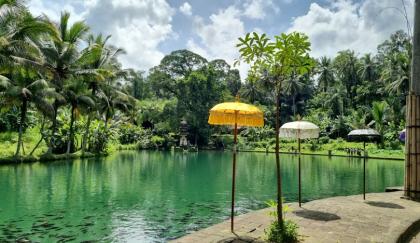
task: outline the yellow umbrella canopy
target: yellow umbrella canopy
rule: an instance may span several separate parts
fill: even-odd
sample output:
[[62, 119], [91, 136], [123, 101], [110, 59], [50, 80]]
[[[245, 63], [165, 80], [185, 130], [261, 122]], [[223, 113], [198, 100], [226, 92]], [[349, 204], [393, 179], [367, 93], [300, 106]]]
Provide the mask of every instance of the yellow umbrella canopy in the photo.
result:
[[237, 102], [224, 102], [226, 103], [221, 103], [213, 107], [210, 111], [210, 115], [208, 121], [209, 124], [216, 125], [233, 125], [237, 124], [239, 126], [251, 126], [262, 127], [264, 124], [263, 112], [256, 107], [245, 103]]
[[239, 102], [237, 97], [237, 102], [228, 102], [219, 104], [213, 107], [210, 112], [208, 123], [214, 125], [234, 125], [234, 141], [232, 171], [232, 190], [231, 213], [231, 231], [234, 232], [234, 212], [235, 190], [236, 153], [237, 133], [237, 126], [253, 126], [262, 127], [264, 124], [263, 112], [256, 107], [255, 106]]

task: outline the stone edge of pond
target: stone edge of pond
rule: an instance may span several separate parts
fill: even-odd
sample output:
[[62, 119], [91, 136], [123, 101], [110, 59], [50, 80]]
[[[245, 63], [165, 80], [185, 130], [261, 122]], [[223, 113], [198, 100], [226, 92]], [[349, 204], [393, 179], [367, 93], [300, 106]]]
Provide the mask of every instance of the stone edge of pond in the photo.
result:
[[[408, 242], [420, 229], [420, 202], [413, 201], [405, 199], [400, 192], [367, 193], [367, 200], [363, 200], [361, 195], [345, 196], [340, 196], [316, 200], [305, 203], [301, 209], [296, 203], [287, 203], [292, 211], [285, 217], [291, 219], [299, 225], [299, 234], [302, 241], [308, 242]], [[271, 220], [267, 213], [273, 209], [266, 208], [237, 216], [235, 231], [239, 237], [251, 237], [256, 242], [264, 242], [264, 229], [268, 227]], [[225, 242], [235, 236], [229, 231], [229, 220], [217, 224], [169, 241], [179, 243], [205, 242]], [[336, 215], [336, 219], [314, 219], [314, 216], [326, 216]], [[303, 215], [306, 211], [307, 215]]]

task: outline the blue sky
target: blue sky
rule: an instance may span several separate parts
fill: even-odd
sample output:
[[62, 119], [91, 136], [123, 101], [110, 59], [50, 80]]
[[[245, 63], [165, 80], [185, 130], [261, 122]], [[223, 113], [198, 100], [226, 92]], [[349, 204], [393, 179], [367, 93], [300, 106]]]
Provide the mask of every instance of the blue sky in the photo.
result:
[[[56, 20], [63, 9], [72, 13], [72, 21], [85, 20], [92, 28], [93, 32], [112, 35], [111, 43], [126, 50], [127, 54], [121, 57], [124, 67], [146, 70], [158, 64], [162, 57], [174, 50], [186, 48], [198, 53], [210, 60], [218, 58], [226, 59], [230, 64], [239, 56], [235, 46], [237, 38], [251, 31], [264, 32], [271, 36], [282, 32], [299, 31], [306, 33], [312, 42], [312, 56], [334, 56], [339, 50], [352, 49], [359, 54], [376, 51], [376, 46], [387, 38], [393, 32], [399, 29], [406, 29], [406, 22], [401, 12], [403, 8], [402, 1], [406, 4], [408, 17], [412, 23], [413, 15], [413, 0], [321, 0], [316, 1], [298, 0], [29, 0], [28, 4], [32, 12], [36, 14], [44, 13]], [[241, 75], [246, 75], [248, 66], [240, 66]]]

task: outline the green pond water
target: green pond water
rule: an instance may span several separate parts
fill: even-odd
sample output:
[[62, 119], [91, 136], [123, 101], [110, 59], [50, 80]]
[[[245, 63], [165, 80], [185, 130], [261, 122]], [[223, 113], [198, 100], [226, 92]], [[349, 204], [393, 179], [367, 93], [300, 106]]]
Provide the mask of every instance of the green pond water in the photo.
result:
[[[27, 239], [40, 242], [72, 241], [77, 242], [87, 241], [110, 242], [160, 242], [179, 237], [191, 232], [225, 220], [230, 216], [231, 180], [231, 153], [227, 152], [173, 153], [167, 152], [127, 151], [114, 154], [108, 157], [64, 162], [42, 163], [0, 166], [0, 242], [19, 239]], [[302, 169], [303, 197], [305, 201], [340, 195], [360, 194], [362, 190], [362, 163], [360, 159], [314, 156], [302, 156]], [[265, 202], [270, 199], [274, 199], [276, 194], [275, 160], [273, 154], [255, 153], [239, 153], [237, 167], [237, 214], [265, 207]], [[404, 163], [399, 161], [368, 160], [367, 173], [369, 192], [382, 192], [388, 186], [399, 186], [403, 185]], [[285, 201], [297, 201], [297, 157], [293, 155], [282, 155], [282, 171]]]

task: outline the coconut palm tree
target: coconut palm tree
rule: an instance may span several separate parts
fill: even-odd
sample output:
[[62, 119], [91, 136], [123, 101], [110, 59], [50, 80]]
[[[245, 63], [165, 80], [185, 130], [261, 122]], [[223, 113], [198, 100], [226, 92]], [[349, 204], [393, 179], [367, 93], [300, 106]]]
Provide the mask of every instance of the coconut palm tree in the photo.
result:
[[22, 138], [27, 111], [30, 104], [35, 104], [40, 111], [46, 115], [51, 115], [51, 106], [46, 98], [50, 95], [59, 98], [52, 89], [49, 88], [49, 84], [43, 79], [39, 72], [35, 71], [29, 67], [25, 67], [16, 62], [17, 58], [33, 62], [40, 61], [40, 52], [36, 44], [42, 37], [52, 33], [52, 30], [46, 22], [39, 18], [34, 18], [23, 4], [23, 2], [18, 0], [8, 0], [0, 2], [0, 84], [3, 105], [10, 106], [18, 106], [20, 110], [20, 114], [18, 142], [15, 155], [19, 156], [23, 142]]
[[67, 145], [67, 149], [66, 153], [70, 153], [70, 152], [74, 151], [74, 122], [78, 117], [82, 109], [87, 110], [93, 109], [95, 106], [95, 102], [91, 95], [87, 93], [88, 89], [86, 83], [79, 79], [69, 80], [69, 84], [65, 86], [63, 92], [65, 96], [67, 101], [70, 105], [71, 114], [70, 121], [69, 135]]
[[0, 88], [1, 104], [8, 106], [20, 106], [20, 116], [18, 134], [18, 141], [15, 156], [20, 156], [20, 150], [23, 145], [22, 137], [26, 119], [28, 108], [31, 104], [35, 104], [36, 108], [40, 110], [45, 114], [53, 115], [53, 106], [49, 103], [47, 98], [51, 96], [55, 96], [54, 90], [50, 88], [47, 82], [42, 79], [38, 79], [34, 73], [27, 70], [17, 70], [18, 74], [13, 75], [11, 79], [3, 77], [0, 80]]
[[284, 85], [284, 92], [289, 95], [292, 96], [292, 104], [293, 116], [296, 116], [296, 98], [298, 94], [302, 91], [305, 85], [305, 83], [301, 81], [300, 77], [296, 76], [297, 75], [292, 75], [290, 78], [285, 80]]
[[261, 99], [263, 95], [262, 92], [258, 86], [258, 85], [257, 81], [248, 78], [245, 82], [242, 89], [241, 90], [241, 96], [246, 98], [252, 103], [254, 103], [256, 101]]
[[371, 54], [365, 54], [361, 59], [361, 65], [358, 70], [359, 74], [363, 81], [367, 81], [372, 82], [376, 80], [377, 78], [377, 74], [376, 70], [377, 70], [376, 64], [371, 56]]
[[[69, 25], [70, 14], [67, 12], [62, 12], [60, 20], [58, 23], [53, 22], [45, 16], [44, 21], [51, 31], [50, 35], [36, 42], [38, 48], [41, 54], [42, 58], [38, 60], [31, 60], [24, 58], [16, 58], [16, 60], [23, 64], [35, 67], [49, 74], [48, 77], [56, 91], [57, 92], [62, 94], [67, 81], [71, 78], [82, 78], [85, 76], [96, 74], [95, 70], [83, 69], [80, 64], [86, 62], [81, 58], [86, 57], [80, 54], [79, 50], [79, 46], [84, 37], [87, 35], [89, 28], [82, 20]], [[53, 104], [54, 108], [53, 125], [52, 124], [51, 138], [49, 142], [49, 152], [51, 152], [54, 143], [55, 135], [57, 128], [57, 119], [58, 109], [66, 103], [62, 100], [56, 99]]]
[[350, 102], [350, 105], [353, 106], [355, 105], [354, 99], [356, 91], [356, 87], [358, 84], [360, 79], [358, 73], [360, 63], [354, 51], [346, 50], [348, 51], [341, 51], [335, 59], [334, 62], [335, 69], [337, 73], [338, 78], [346, 89], [347, 96]]
[[[96, 36], [90, 34], [87, 39], [88, 43], [88, 47], [82, 51], [82, 58], [83, 62], [80, 63], [81, 67], [87, 70], [96, 70], [96, 75], [88, 75], [84, 77], [84, 81], [88, 84], [87, 88], [91, 90], [91, 95], [95, 102], [105, 104], [107, 99], [106, 93], [104, 92], [110, 84], [108, 81], [125, 75], [125, 72], [120, 67], [117, 61], [117, 56], [125, 52], [123, 49], [113, 47], [107, 44], [107, 42], [111, 36], [104, 36], [100, 34]], [[82, 151], [85, 151], [90, 130], [90, 126], [92, 119], [92, 112], [101, 107], [88, 107], [84, 109], [87, 115], [87, 120], [82, 140]], [[102, 105], [102, 108], [109, 105]]]
[[316, 69], [316, 73], [319, 75], [318, 80], [318, 87], [320, 87], [324, 93], [325, 92], [327, 91], [328, 87], [334, 83], [334, 72], [331, 60], [330, 58], [324, 56], [319, 59], [317, 63]]
[[408, 92], [409, 85], [410, 69], [410, 64], [409, 57], [404, 53], [394, 53], [390, 56], [386, 62], [386, 66], [383, 70], [382, 74], [382, 78], [387, 84], [387, 90], [396, 94], [401, 94], [405, 96]]

